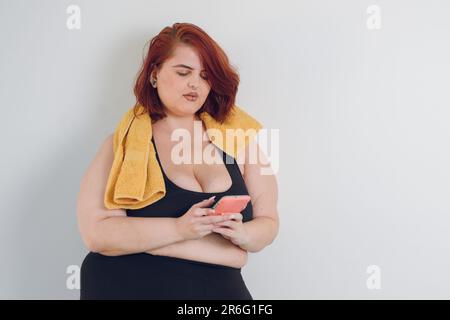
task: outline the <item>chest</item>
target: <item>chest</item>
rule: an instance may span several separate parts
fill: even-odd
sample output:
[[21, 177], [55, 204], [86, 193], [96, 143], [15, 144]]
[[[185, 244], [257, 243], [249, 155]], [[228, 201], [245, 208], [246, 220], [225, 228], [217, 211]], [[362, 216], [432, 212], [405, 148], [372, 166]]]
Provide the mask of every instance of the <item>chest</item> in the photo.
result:
[[[160, 162], [161, 167], [168, 179], [181, 188], [192, 191], [210, 193], [223, 192], [229, 189], [233, 183], [232, 178], [223, 158], [222, 152], [213, 144], [209, 141], [202, 141], [200, 146], [199, 142], [171, 141], [170, 136], [164, 134], [154, 130], [153, 137], [155, 146]], [[244, 174], [244, 165], [239, 163], [237, 164], [243, 177]]]

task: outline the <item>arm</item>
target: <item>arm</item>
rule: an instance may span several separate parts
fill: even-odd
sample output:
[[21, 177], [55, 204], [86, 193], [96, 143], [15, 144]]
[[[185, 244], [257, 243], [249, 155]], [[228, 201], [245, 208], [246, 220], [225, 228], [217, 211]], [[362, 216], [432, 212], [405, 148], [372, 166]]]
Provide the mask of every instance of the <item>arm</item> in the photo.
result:
[[105, 208], [103, 202], [106, 185], [113, 159], [112, 134], [106, 139], [97, 153], [94, 160], [83, 177], [80, 186], [77, 202], [77, 218], [79, 229], [86, 247], [91, 251], [109, 255], [119, 255], [144, 252], [184, 240], [177, 229], [175, 218], [151, 218], [127, 217], [124, 209], [109, 210]]
[[188, 240], [171, 244], [167, 246], [148, 251], [149, 254], [167, 256], [199, 261], [229, 266], [237, 268], [242, 268], [247, 263], [248, 257], [248, 253], [244, 250], [217, 234], [212, 233], [202, 238], [194, 240]]
[[[261, 150], [259, 146], [255, 141], [251, 141], [245, 149], [244, 178], [249, 194], [252, 200], [253, 214], [254, 219], [243, 224], [248, 234], [248, 241], [239, 247], [250, 252], [257, 252], [261, 250], [272, 243], [278, 234], [279, 226], [278, 209], [277, 211], [278, 191], [276, 177], [267, 158]], [[251, 151], [258, 156], [255, 162], [250, 155]]]
[[272, 243], [276, 236], [278, 232], [278, 222], [270, 217], [257, 217], [250, 221], [244, 223], [244, 227], [245, 227], [249, 236], [248, 242], [239, 247], [249, 252], [256, 252], [260, 251], [264, 248]]

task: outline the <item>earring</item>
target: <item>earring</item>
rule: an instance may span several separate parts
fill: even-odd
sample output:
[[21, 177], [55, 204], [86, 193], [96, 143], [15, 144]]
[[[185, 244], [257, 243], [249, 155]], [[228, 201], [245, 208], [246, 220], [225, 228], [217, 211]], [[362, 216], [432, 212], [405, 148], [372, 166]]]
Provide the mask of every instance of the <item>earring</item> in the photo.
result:
[[156, 87], [156, 79], [152, 78], [150, 80], [151, 84], [155, 89]]

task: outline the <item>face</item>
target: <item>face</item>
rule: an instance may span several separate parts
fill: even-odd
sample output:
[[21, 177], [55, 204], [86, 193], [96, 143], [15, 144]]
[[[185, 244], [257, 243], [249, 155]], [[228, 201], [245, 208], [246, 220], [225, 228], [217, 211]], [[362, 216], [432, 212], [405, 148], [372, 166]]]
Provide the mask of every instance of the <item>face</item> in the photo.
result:
[[[192, 47], [185, 45], [178, 45], [174, 51], [173, 55], [163, 63], [161, 68], [152, 75], [156, 80], [158, 95], [164, 106], [166, 113], [178, 116], [191, 116], [202, 107], [210, 91], [210, 86], [207, 81], [207, 75], [196, 52]], [[198, 96], [196, 100], [191, 101], [187, 98], [183, 96], [192, 92], [196, 92]]]

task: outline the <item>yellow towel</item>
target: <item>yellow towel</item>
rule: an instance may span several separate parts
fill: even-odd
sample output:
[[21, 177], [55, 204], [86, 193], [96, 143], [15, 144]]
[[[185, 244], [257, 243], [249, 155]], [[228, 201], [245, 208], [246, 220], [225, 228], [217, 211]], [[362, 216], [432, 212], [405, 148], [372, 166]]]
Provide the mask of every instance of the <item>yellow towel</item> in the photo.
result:
[[[140, 115], [144, 107], [139, 104], [138, 117], [134, 115], [133, 108], [129, 109], [119, 123], [115, 131], [113, 140], [114, 160], [110, 171], [104, 196], [104, 204], [106, 208], [111, 209], [121, 208], [126, 209], [138, 209], [149, 205], [163, 198], [166, 193], [163, 175], [157, 160], [154, 147], [151, 141], [152, 134], [151, 119], [148, 113]], [[245, 136], [245, 146], [253, 138], [262, 127], [261, 123], [240, 108], [235, 104], [227, 118], [223, 123], [217, 122], [208, 112], [202, 112], [199, 116], [207, 129], [219, 129], [224, 139], [215, 139], [210, 137], [211, 142], [224, 151], [235, 158], [239, 148], [235, 135], [233, 144], [227, 144], [226, 129], [241, 129], [245, 131], [250, 129]]]

